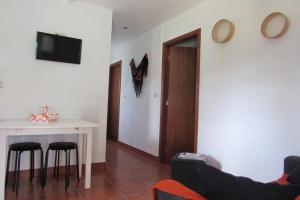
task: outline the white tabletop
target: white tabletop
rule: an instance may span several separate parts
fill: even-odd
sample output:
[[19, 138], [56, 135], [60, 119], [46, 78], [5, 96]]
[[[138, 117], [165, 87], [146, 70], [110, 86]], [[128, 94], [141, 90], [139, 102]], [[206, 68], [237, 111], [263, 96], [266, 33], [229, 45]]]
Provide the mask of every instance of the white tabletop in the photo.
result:
[[61, 119], [63, 120], [58, 120], [57, 122], [51, 123], [45, 123], [31, 122], [28, 120], [0, 120], [0, 129], [33, 129], [38, 128], [36, 129], [47, 128], [72, 128], [76, 127], [81, 128], [93, 128], [98, 127], [98, 124], [92, 122], [81, 120], [67, 120]]

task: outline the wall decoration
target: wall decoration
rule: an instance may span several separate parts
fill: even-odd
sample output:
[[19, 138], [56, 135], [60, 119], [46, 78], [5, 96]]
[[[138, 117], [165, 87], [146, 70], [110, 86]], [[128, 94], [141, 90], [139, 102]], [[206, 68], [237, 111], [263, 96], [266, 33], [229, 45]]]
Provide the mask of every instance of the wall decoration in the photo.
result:
[[136, 67], [134, 59], [132, 59], [130, 63], [132, 76], [136, 97], [140, 97], [140, 96], [142, 92], [143, 80], [146, 75], [147, 77], [148, 69], [148, 58], [147, 54], [145, 54], [141, 62], [138, 67]]
[[[264, 20], [261, 27], [261, 32], [263, 36], [269, 39], [276, 39], [281, 37], [288, 31], [289, 25], [289, 19], [283, 14], [279, 12], [274, 12], [267, 16]], [[276, 34], [272, 36], [269, 35], [267, 30], [270, 23], [270, 22], [276, 18], [279, 17], [283, 18], [284, 22], [284, 23], [279, 33]]]
[[[233, 36], [235, 31], [235, 27], [233, 23], [230, 21], [226, 19], [220, 19], [215, 25], [212, 32], [212, 37], [215, 42], [220, 43], [225, 43], [231, 40]], [[226, 33], [226, 36], [222, 39], [219, 38], [219, 34], [221, 30], [222, 26], [223, 28], [224, 26], [228, 26], [225, 28], [228, 28], [228, 33]]]
[[31, 114], [30, 119], [28, 119], [32, 122], [46, 123], [53, 122], [57, 122], [59, 118], [59, 114], [55, 112], [50, 113], [49, 111], [49, 107], [46, 105], [42, 107], [41, 108], [41, 112], [39, 113], [35, 113]]

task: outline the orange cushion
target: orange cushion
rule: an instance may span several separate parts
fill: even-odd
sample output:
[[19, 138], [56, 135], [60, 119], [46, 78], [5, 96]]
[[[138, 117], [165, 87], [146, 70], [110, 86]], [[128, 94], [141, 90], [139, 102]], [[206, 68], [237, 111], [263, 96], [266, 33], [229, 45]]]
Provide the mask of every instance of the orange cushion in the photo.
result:
[[[181, 197], [188, 200], [208, 200], [206, 199], [197, 193], [193, 191], [181, 184], [173, 180], [164, 180], [154, 185], [153, 189], [154, 195], [154, 200], [156, 200], [156, 190], [157, 190], [174, 195], [175, 196]], [[288, 174], [284, 174], [283, 176], [276, 181], [274, 182], [281, 185], [285, 185], [290, 184], [287, 180]], [[296, 200], [300, 200], [300, 195], [295, 199]]]
[[174, 195], [175, 196], [181, 197], [185, 199], [192, 200], [206, 200], [205, 198], [193, 191], [181, 184], [173, 180], [165, 180], [158, 183], [153, 187], [154, 195], [154, 200], [156, 200], [156, 190], [157, 190]]

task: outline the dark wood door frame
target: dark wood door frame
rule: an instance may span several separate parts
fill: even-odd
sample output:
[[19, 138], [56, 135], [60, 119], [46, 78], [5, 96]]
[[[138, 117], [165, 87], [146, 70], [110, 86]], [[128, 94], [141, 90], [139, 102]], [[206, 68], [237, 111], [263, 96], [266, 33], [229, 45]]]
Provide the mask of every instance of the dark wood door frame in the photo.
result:
[[200, 69], [200, 57], [201, 35], [201, 28], [193, 31], [173, 39], [164, 43], [163, 42], [162, 75], [161, 102], [160, 124], [160, 128], [159, 151], [159, 157], [161, 162], [164, 162], [165, 158], [165, 154], [166, 136], [166, 119], [167, 115], [165, 103], [167, 99], [168, 95], [168, 91], [166, 82], [168, 79], [168, 62], [169, 64], [168, 58], [170, 47], [177, 44], [187, 40], [195, 38], [196, 39], [197, 57], [196, 69], [195, 90], [195, 111], [194, 135], [194, 143], [193, 152], [197, 152], [198, 127], [199, 101], [199, 91]]
[[[111, 69], [115, 67], [120, 67], [120, 94], [121, 92], [121, 84], [122, 68], [122, 62], [121, 60], [117, 62], [110, 65], [109, 74], [109, 85], [108, 98], [108, 102], [107, 119], [107, 138], [108, 136], [108, 126], [110, 123], [110, 113], [111, 101], [110, 96], [111, 98], [111, 79], [110, 81], [111, 77]], [[120, 97], [118, 102], [119, 112], [119, 118], [120, 116], [120, 101], [121, 97]], [[119, 138], [119, 121], [118, 124], [118, 134], [117, 138]]]

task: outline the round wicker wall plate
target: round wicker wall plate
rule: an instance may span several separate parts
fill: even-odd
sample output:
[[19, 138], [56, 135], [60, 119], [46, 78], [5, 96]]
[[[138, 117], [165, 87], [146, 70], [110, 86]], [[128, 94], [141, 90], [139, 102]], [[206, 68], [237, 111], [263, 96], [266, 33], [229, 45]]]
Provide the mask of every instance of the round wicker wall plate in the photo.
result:
[[[212, 32], [212, 37], [215, 42], [220, 43], [225, 43], [231, 40], [233, 36], [235, 31], [235, 27], [233, 23], [230, 21], [226, 19], [222, 19], [218, 21], [215, 25]], [[220, 39], [218, 35], [219, 35], [219, 33], [221, 26], [225, 25], [226, 23], [228, 27], [229, 25], [229, 29], [228, 33], [224, 39]]]
[[[267, 16], [264, 20], [261, 27], [261, 32], [263, 36], [269, 39], [276, 39], [281, 37], [288, 31], [289, 27], [289, 19], [283, 14], [279, 12], [274, 12]], [[267, 30], [269, 24], [275, 17], [282, 17], [284, 20], [284, 24], [280, 32], [273, 36], [268, 35]]]

